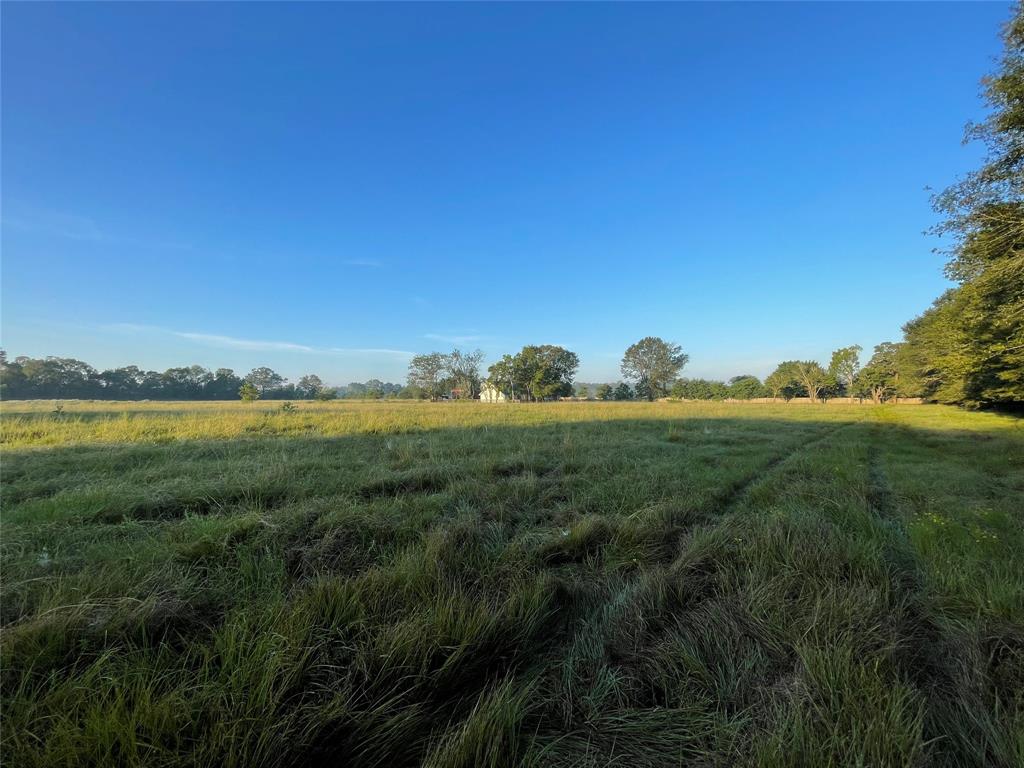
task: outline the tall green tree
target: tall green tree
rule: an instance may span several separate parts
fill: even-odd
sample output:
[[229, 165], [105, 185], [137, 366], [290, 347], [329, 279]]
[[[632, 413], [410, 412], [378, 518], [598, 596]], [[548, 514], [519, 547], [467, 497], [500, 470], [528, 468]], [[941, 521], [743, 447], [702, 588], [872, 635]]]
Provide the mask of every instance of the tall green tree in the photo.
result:
[[446, 356], [438, 352], [432, 352], [428, 354], [415, 355], [409, 362], [408, 385], [420, 389], [432, 400], [438, 399], [443, 393], [443, 383], [448, 364]]
[[528, 345], [515, 355], [505, 355], [488, 369], [488, 380], [509, 397], [542, 400], [560, 396], [571, 396], [573, 392], [572, 383], [579, 364], [578, 355], [559, 346], [551, 345]]
[[953, 239], [945, 272], [960, 286], [938, 300], [933, 308], [908, 325], [907, 340], [919, 360], [930, 391], [925, 395], [944, 402], [963, 402], [973, 405], [1024, 403], [1024, 4], [1018, 4], [1014, 16], [1004, 29], [1004, 50], [998, 71], [983, 80], [983, 94], [990, 112], [982, 122], [968, 125], [964, 140], [981, 142], [986, 150], [982, 165], [933, 198], [934, 207], [944, 218], [933, 232]]
[[314, 399], [324, 387], [323, 382], [320, 377], [314, 374], [308, 374], [301, 377], [296, 384], [296, 390], [298, 395], [306, 399]]
[[265, 396], [271, 391], [284, 385], [286, 379], [282, 376], [270, 368], [264, 366], [253, 369], [245, 378], [244, 381], [254, 386], [259, 392], [261, 396]]
[[669, 388], [689, 359], [678, 344], [668, 342], [658, 337], [646, 337], [627, 348], [621, 363], [621, 370], [624, 377], [636, 382], [636, 389], [649, 400], [668, 394]]
[[206, 387], [209, 399], [216, 400], [227, 400], [236, 396], [239, 389], [242, 384], [242, 380], [236, 375], [232, 369], [224, 368], [218, 368], [214, 373], [213, 379]]
[[817, 402], [834, 381], [828, 372], [816, 361], [785, 361], [779, 365], [773, 373], [766, 378], [765, 383], [774, 398], [783, 397], [788, 401], [794, 397], [806, 396], [813, 402]]
[[765, 386], [773, 399], [777, 399], [781, 397], [787, 401], [798, 395], [797, 389], [796, 378], [792, 370], [792, 362], [786, 362], [780, 364], [764, 381]]
[[854, 396], [853, 391], [854, 381], [860, 366], [860, 353], [863, 349], [858, 345], [853, 345], [835, 350], [832, 354], [828, 371], [840, 388], [850, 397]]
[[463, 352], [458, 349], [453, 349], [453, 351], [444, 357], [445, 365], [445, 370], [449, 379], [449, 390], [459, 390], [464, 398], [471, 399], [479, 395], [482, 380], [480, 370], [485, 355], [480, 349], [470, 352]]
[[891, 342], [884, 342], [875, 346], [872, 357], [865, 366], [858, 371], [854, 386], [858, 394], [866, 395], [876, 404], [884, 401], [895, 394], [897, 390], [898, 376], [898, 357], [900, 344]]
[[560, 396], [570, 396], [573, 392], [572, 383], [579, 364], [578, 355], [557, 345], [525, 346], [519, 355], [524, 379], [533, 400], [542, 400]]
[[502, 392], [510, 399], [519, 399], [527, 396], [526, 385], [521, 379], [517, 366], [517, 355], [505, 354], [496, 362], [488, 368], [488, 381], [496, 388]]
[[821, 398], [824, 390], [828, 387], [832, 380], [828, 372], [818, 363], [814, 361], [794, 361], [792, 369], [797, 381], [803, 388], [812, 403], [818, 402]]

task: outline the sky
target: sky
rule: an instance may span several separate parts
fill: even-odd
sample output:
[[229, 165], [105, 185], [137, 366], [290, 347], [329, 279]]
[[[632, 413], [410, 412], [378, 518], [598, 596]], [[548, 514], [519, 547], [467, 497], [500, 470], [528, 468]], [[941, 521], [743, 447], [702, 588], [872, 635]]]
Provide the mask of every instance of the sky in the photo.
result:
[[782, 359], [827, 359], [835, 347], [898, 340], [903, 325], [949, 286], [927, 229], [938, 221], [928, 197], [979, 163], [981, 148], [961, 143], [965, 123], [985, 116], [978, 80], [994, 69], [1008, 3], [807, 4], [2, 4], [0, 341], [10, 356], [71, 356], [101, 368], [132, 364], [157, 370], [194, 363], [244, 372], [265, 364], [292, 378], [315, 372], [332, 385], [375, 378], [401, 382], [412, 353], [480, 347], [491, 361], [526, 344], [561, 344], [580, 355], [579, 381], [616, 381], [623, 350], [646, 335], [678, 342], [691, 357], [683, 375], [722, 378], [749, 373], [764, 376]]

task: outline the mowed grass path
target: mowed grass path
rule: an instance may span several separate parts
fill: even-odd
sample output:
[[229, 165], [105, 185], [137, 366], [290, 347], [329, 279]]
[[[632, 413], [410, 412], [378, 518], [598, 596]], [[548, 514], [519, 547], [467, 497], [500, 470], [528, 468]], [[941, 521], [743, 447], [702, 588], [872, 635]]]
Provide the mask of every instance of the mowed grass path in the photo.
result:
[[279, 412], [278, 404], [68, 403], [58, 416], [50, 403], [4, 403], [2, 420], [2, 757], [7, 766], [100, 766], [1024, 766], [1024, 421], [939, 407], [580, 403], [521, 405], [389, 403], [300, 404], [297, 413]]

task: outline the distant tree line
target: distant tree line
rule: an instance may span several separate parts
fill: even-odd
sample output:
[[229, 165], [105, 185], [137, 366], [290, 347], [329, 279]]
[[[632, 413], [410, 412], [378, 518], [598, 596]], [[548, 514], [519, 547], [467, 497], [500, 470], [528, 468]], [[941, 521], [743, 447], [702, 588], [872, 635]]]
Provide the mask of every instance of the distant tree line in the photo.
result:
[[260, 399], [283, 400], [328, 400], [340, 397], [367, 398], [414, 397], [404, 386], [375, 380], [339, 387], [329, 387], [315, 374], [304, 375], [292, 383], [269, 367], [257, 367], [244, 376], [239, 376], [232, 369], [220, 368], [213, 371], [198, 365], [170, 368], [163, 372], [147, 371], [133, 365], [101, 371], [78, 359], [54, 357], [39, 358], [19, 357], [10, 362], [5, 352], [0, 351], [0, 396], [4, 399], [43, 399], [66, 398], [122, 400], [203, 400]]
[[827, 369], [813, 361], [786, 361], [762, 382], [754, 375], [735, 376], [727, 382], [678, 377], [689, 358], [676, 344], [648, 336], [627, 348], [620, 366], [625, 381], [608, 384], [573, 384], [579, 361], [577, 354], [555, 345], [527, 345], [515, 354], [505, 354], [482, 375], [483, 352], [453, 350], [447, 353], [434, 352], [412, 357], [406, 385], [373, 379], [336, 387], [326, 386], [318, 375], [308, 373], [292, 383], [269, 367], [256, 367], [243, 377], [224, 367], [212, 371], [197, 365], [167, 369], [163, 372], [145, 371], [133, 365], [100, 371], [77, 359], [53, 357], [41, 358], [19, 357], [12, 361], [0, 350], [0, 396], [6, 399], [38, 399], [71, 398], [124, 400], [143, 399], [166, 400], [329, 400], [337, 398], [380, 399], [475, 399], [485, 386], [495, 388], [510, 400], [539, 401], [570, 397], [605, 400], [652, 400], [663, 397], [702, 400], [809, 397], [813, 402], [839, 396], [871, 397], [875, 402], [920, 395], [922, 386], [906, 344], [882, 344], [865, 368], [859, 368], [859, 345], [836, 350]]
[[[662, 364], [656, 377], [639, 372], [629, 350], [622, 366], [623, 375], [634, 383], [621, 382], [600, 384], [579, 392], [578, 397], [593, 397], [599, 400], [619, 400], [652, 399], [665, 396], [675, 399], [696, 400], [749, 400], [767, 398], [788, 400], [798, 397], [809, 397], [816, 401], [841, 396], [859, 396], [860, 388], [855, 379], [859, 347], [847, 347], [835, 352], [827, 369], [812, 361], [789, 361], [782, 363], [763, 383], [758, 377], [748, 374], [734, 376], [727, 381], [678, 377], [686, 358], [675, 345], [670, 345], [660, 339], [649, 337], [638, 344], [649, 352], [655, 349]], [[639, 345], [635, 345], [629, 349], [635, 352]]]

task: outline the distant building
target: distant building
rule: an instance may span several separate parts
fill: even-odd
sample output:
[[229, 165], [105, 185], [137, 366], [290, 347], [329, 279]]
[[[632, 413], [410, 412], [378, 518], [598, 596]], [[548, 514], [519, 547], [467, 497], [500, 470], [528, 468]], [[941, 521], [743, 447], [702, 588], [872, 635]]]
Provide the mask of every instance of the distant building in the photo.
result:
[[490, 403], [505, 402], [507, 399], [504, 393], [502, 392], [491, 383], [485, 382], [482, 387], [480, 393], [480, 401]]

